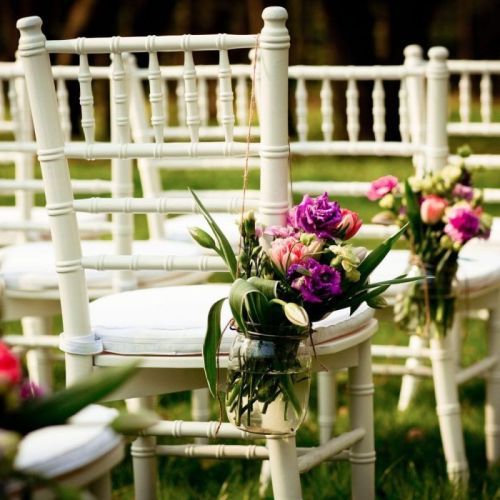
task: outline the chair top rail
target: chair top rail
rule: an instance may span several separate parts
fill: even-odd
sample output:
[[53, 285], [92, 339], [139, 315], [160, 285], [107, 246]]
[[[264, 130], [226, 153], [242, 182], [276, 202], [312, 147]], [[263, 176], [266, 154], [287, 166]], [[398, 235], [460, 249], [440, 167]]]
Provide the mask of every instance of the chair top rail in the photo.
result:
[[425, 146], [417, 144], [397, 142], [356, 141], [303, 141], [301, 142], [290, 142], [290, 149], [292, 154], [303, 155], [355, 155], [378, 156], [405, 156], [410, 157], [416, 154], [425, 152]]
[[458, 163], [465, 160], [465, 164], [469, 167], [479, 167], [487, 169], [500, 169], [500, 154], [474, 154], [464, 159], [457, 155], [450, 155], [449, 159], [454, 163]]
[[485, 73], [500, 74], [500, 61], [496, 60], [449, 60], [447, 62], [450, 73]]
[[247, 49], [255, 48], [257, 40], [257, 35], [237, 35], [227, 34], [205, 35], [187, 35], [175, 36], [111, 37], [103, 38], [79, 38], [63, 40], [46, 40], [45, 45], [46, 50], [51, 53], [96, 54], [102, 53], [151, 52], [213, 51], [220, 50]]
[[402, 65], [394, 66], [310, 66], [298, 65], [289, 67], [289, 77], [296, 79], [319, 80], [327, 79], [332, 80], [348, 80], [352, 79], [359, 80], [373, 80], [377, 79], [390, 80], [400, 80], [406, 77], [415, 76], [421, 76], [425, 75], [425, 65], [411, 67], [407, 67]]
[[481, 122], [449, 122], [447, 125], [447, 130], [448, 134], [453, 135], [469, 136], [470, 135], [497, 137], [500, 137], [500, 122], [491, 123]]
[[[165, 197], [157, 198], [101, 198], [95, 197], [93, 198], [74, 200], [73, 207], [75, 211], [91, 213], [167, 213], [175, 214], [194, 213], [200, 213], [199, 209], [192, 197], [178, 198], [169, 199]], [[236, 213], [240, 212], [244, 203], [246, 209], [258, 209], [259, 203], [259, 199], [245, 199], [241, 196], [235, 196], [218, 199], [208, 197], [201, 199], [207, 210], [212, 212], [227, 213]], [[51, 208], [48, 204], [47, 208], [50, 214]]]
[[[249, 145], [238, 142], [212, 142], [196, 143], [192, 142], [178, 143], [145, 143], [141, 144], [135, 143], [125, 143], [121, 144], [109, 143], [86, 143], [77, 142], [66, 144], [63, 151], [67, 158], [92, 160], [101, 159], [136, 159], [147, 158], [158, 159], [172, 157], [244, 157], [247, 152], [252, 156], [259, 156], [260, 144], [254, 143]], [[44, 151], [38, 150], [39, 159], [53, 158], [59, 151], [50, 150]]]

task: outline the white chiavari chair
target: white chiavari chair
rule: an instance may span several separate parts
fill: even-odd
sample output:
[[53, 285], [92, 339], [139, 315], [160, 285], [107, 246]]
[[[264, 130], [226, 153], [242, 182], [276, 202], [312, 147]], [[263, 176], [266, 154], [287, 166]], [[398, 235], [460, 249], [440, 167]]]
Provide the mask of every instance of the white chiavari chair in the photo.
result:
[[[429, 63], [423, 63], [414, 49], [409, 47], [404, 65], [363, 67], [298, 66], [289, 68], [290, 77], [296, 81], [295, 104], [298, 138], [290, 142], [291, 153], [300, 156], [347, 156], [406, 157], [412, 160], [417, 173], [442, 168], [448, 160], [448, 147], [446, 127], [448, 73], [446, 64], [447, 52], [444, 48], [431, 48]], [[455, 480], [467, 481], [468, 467], [464, 446], [457, 386], [475, 376], [486, 374], [487, 380], [486, 417], [487, 457], [490, 464], [500, 458], [500, 442], [498, 430], [500, 421], [500, 401], [494, 394], [498, 390], [500, 367], [500, 342], [497, 337], [500, 326], [497, 309], [500, 286], [500, 266], [493, 250], [475, 248], [464, 252], [459, 271], [459, 311], [465, 309], [489, 309], [488, 336], [488, 356], [467, 368], [457, 370], [453, 362], [457, 333], [460, 328], [460, 313], [451, 332], [445, 339], [431, 339], [428, 348], [419, 337], [412, 337], [409, 347], [374, 345], [371, 350], [375, 357], [407, 359], [406, 365], [374, 365], [374, 373], [401, 375], [429, 376], [433, 378], [439, 422], [449, 477]], [[327, 191], [331, 194], [347, 196], [365, 196], [370, 183], [315, 181], [294, 182], [294, 191], [302, 193], [314, 193]], [[334, 373], [321, 373], [319, 379], [319, 417], [322, 439], [328, 438], [333, 420], [334, 401], [331, 396], [334, 392]], [[399, 141], [386, 141], [384, 82], [388, 80], [399, 82]], [[332, 81], [345, 81], [346, 97], [346, 141], [334, 139]], [[360, 80], [372, 82], [372, 100], [373, 132], [372, 139], [360, 140], [360, 102], [358, 89]], [[309, 140], [308, 88], [310, 80], [321, 83], [320, 99], [322, 140]], [[407, 270], [409, 254], [404, 251], [392, 251], [376, 273], [378, 279], [393, 277]], [[369, 227], [364, 236], [381, 237], [384, 230]], [[404, 396], [410, 392], [403, 385], [399, 406], [401, 410], [408, 406]], [[431, 361], [431, 367], [421, 367], [418, 359]], [[388, 298], [395, 297], [397, 287], [388, 290]]]
[[[50, 349], [58, 346], [57, 337], [51, 336], [53, 316], [60, 314], [59, 297], [52, 242], [48, 241], [30, 241], [26, 243], [8, 246], [0, 250], [0, 278], [2, 285], [2, 321], [21, 320], [23, 335], [7, 335], [5, 341], [19, 350], [27, 352], [28, 371], [32, 380], [49, 391], [52, 384], [52, 369]], [[1, 179], [0, 191], [14, 190], [19, 202], [17, 207], [4, 207], [10, 212], [19, 209], [29, 217], [34, 193], [43, 193], [43, 183], [41, 179], [34, 179], [34, 163], [35, 145], [22, 68], [19, 63], [0, 64], [0, 74], [10, 78], [12, 87], [19, 89], [15, 95], [10, 91], [11, 112], [17, 132], [13, 140], [0, 142], [0, 150], [5, 151], [5, 159], [15, 159], [17, 179]], [[108, 67], [53, 66], [53, 72], [57, 87], [57, 105], [65, 140], [70, 141], [72, 134], [69, 109], [67, 85], [85, 82], [89, 79], [109, 87], [110, 72]], [[98, 254], [109, 250], [115, 243], [94, 239], [98, 235], [112, 234], [113, 226], [106, 214], [81, 212], [78, 216], [84, 246], [87, 252]], [[0, 220], [0, 228], [18, 231], [33, 238], [34, 232], [49, 237], [49, 220], [44, 207], [33, 207], [37, 214], [34, 219], [15, 221], [8, 218]], [[138, 278], [137, 287], [154, 286], [160, 283], [191, 283], [205, 279], [205, 273], [193, 272], [164, 273], [144, 271]], [[121, 189], [119, 176], [111, 174], [111, 180], [94, 179], [88, 180], [72, 179], [73, 193], [80, 195], [98, 195], [104, 193], [115, 193]], [[133, 243], [143, 252], [156, 253], [165, 249], [175, 255], [197, 255], [201, 251], [194, 245], [181, 242], [144, 240]], [[92, 297], [98, 297], [111, 292], [114, 286], [111, 273], [97, 273], [89, 271], [89, 281]], [[92, 116], [86, 116], [82, 123], [83, 131], [95, 128], [95, 122]], [[115, 224], [114, 231], [120, 233]], [[130, 183], [126, 189], [132, 188]]]
[[[128, 186], [131, 158], [245, 156], [248, 147], [250, 155], [260, 157], [261, 182], [259, 208], [261, 222], [269, 224], [283, 224], [289, 206], [287, 108], [287, 69], [289, 38], [285, 25], [286, 11], [280, 7], [271, 7], [263, 11], [264, 27], [260, 35], [194, 35], [151, 37], [124, 37], [47, 41], [41, 31], [41, 20], [34, 16], [17, 22], [21, 33], [19, 51], [25, 71], [54, 242], [64, 326], [60, 344], [66, 354], [67, 380], [70, 384], [91, 372], [135, 359], [142, 364], [137, 376], [114, 396], [118, 399], [136, 397], [146, 406], [149, 396], [204, 387], [201, 350], [207, 311], [212, 302], [227, 293], [227, 285], [198, 285], [130, 291], [99, 298], [89, 306], [84, 269], [114, 270], [121, 284], [131, 284], [131, 270], [221, 269], [220, 260], [212, 256], [144, 256], [132, 254], [130, 242], [123, 238], [116, 250], [118, 255], [82, 256], [74, 210], [118, 213], [122, 226], [131, 227], [130, 212], [152, 213], [183, 212], [192, 209], [192, 201], [181, 198], [135, 199], [120, 191], [116, 199], [74, 200], [69, 183], [68, 158], [92, 159], [109, 158], [123, 171], [122, 184]], [[343, 332], [344, 336], [316, 346], [318, 361], [334, 370], [349, 366], [352, 431], [312, 450], [303, 450], [297, 459], [294, 436], [268, 437], [266, 447], [217, 446], [207, 445], [155, 446], [154, 435], [252, 438], [227, 424], [190, 422], [162, 422], [137, 439], [132, 447], [137, 498], [153, 498], [155, 494], [154, 454], [159, 453], [174, 455], [270, 459], [275, 498], [301, 498], [299, 472], [307, 470], [332, 455], [350, 459], [352, 466], [353, 497], [374, 498], [374, 475], [373, 424], [370, 339], [376, 327], [371, 310], [364, 308], [348, 320], [346, 310], [320, 324], [332, 334]], [[228, 53], [233, 49], [254, 47], [257, 42], [262, 53], [260, 95], [262, 109], [260, 120], [261, 141], [250, 145], [232, 140], [230, 121], [223, 124], [227, 134], [222, 141], [202, 141], [197, 133], [200, 122], [196, 101], [196, 83], [193, 55], [199, 50], [215, 50], [221, 54], [220, 79], [229, 79]], [[130, 143], [125, 76], [124, 52], [146, 52], [153, 63], [161, 51], [175, 51], [184, 53], [186, 118], [191, 134], [190, 142], [164, 142], [162, 135], [153, 143]], [[115, 108], [112, 141], [95, 143], [87, 134], [86, 142], [66, 144], [58, 114], [49, 54], [59, 52], [80, 54], [80, 65], [86, 66], [89, 56], [96, 53], [112, 55], [112, 104]], [[211, 211], [227, 207], [227, 200], [205, 199]], [[90, 82], [83, 82], [81, 93], [88, 96], [91, 90]], [[85, 117], [90, 110], [89, 99], [84, 99], [82, 113]], [[221, 351], [226, 352], [231, 335], [223, 343]], [[131, 232], [120, 231], [125, 238]], [[340, 451], [350, 447], [348, 455]], [[221, 367], [227, 361], [221, 356]]]

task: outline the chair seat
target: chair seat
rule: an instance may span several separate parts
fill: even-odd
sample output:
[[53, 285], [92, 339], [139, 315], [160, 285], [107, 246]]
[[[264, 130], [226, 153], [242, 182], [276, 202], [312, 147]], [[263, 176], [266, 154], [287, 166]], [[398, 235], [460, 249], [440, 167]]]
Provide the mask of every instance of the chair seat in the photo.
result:
[[[98, 299], [90, 304], [91, 323], [94, 335], [102, 341], [104, 352], [126, 355], [201, 355], [209, 308], [215, 301], [228, 295], [230, 285], [220, 284], [208, 284], [148, 289], [114, 294]], [[317, 331], [319, 343], [357, 330], [371, 319], [374, 311], [363, 305], [350, 319], [348, 309], [335, 312], [313, 326]], [[222, 338], [220, 353], [228, 353], [236, 332], [228, 328]], [[223, 329], [230, 319], [230, 310], [226, 300], [222, 311], [221, 326]]]
[[[203, 216], [198, 214], [187, 214], [167, 219], [165, 222], [165, 235], [170, 240], [186, 242], [194, 242], [187, 230], [191, 227], [198, 227], [212, 234], [211, 230]], [[240, 235], [237, 222], [238, 216], [235, 214], [217, 213], [212, 216], [231, 244], [235, 248], [239, 245]]]
[[[0, 267], [1, 277], [4, 281], [7, 289], [24, 290], [36, 290], [57, 289], [57, 274], [55, 270], [55, 260], [52, 242], [36, 242], [8, 247], [0, 251]], [[143, 240], [134, 242], [133, 252], [149, 255], [171, 255], [184, 256], [201, 254], [201, 249], [197, 245], [178, 242], [155, 240]], [[113, 254], [112, 241], [91, 240], [82, 242], [82, 251], [84, 255]], [[110, 288], [112, 272], [86, 270], [89, 288]], [[138, 273], [139, 283], [143, 285], [149, 281], [155, 281], [163, 279], [173, 279], [186, 273], [182, 271], [169, 272], [161, 271], [142, 271]]]
[[[483, 289], [487, 289], [496, 284], [500, 283], [500, 262], [498, 250], [494, 245], [489, 245], [484, 242], [479, 241], [470, 243], [463, 248], [459, 256], [459, 267], [457, 273], [459, 293], [468, 293]], [[371, 279], [372, 282], [382, 281], [392, 279], [407, 272], [409, 265], [410, 252], [403, 250], [392, 250], [373, 273]], [[396, 285], [389, 288], [387, 295], [394, 295], [404, 290], [407, 285]]]
[[32, 432], [25, 436], [21, 442], [15, 461], [16, 470], [37, 474], [48, 478], [55, 478], [77, 470], [98, 460], [120, 445], [122, 439], [106, 425], [109, 421], [103, 415], [114, 418], [117, 414], [116, 410], [92, 405], [73, 417], [71, 424], [46, 427]]
[[490, 237], [488, 241], [496, 243], [500, 243], [500, 217], [494, 217], [493, 220]]

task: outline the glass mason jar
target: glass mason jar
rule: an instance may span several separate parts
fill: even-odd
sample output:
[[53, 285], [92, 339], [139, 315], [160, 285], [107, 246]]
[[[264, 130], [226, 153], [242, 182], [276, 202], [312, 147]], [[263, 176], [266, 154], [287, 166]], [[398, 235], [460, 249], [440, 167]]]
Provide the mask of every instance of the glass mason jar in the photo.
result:
[[456, 279], [457, 264], [456, 259], [452, 259], [440, 268], [437, 264], [427, 263], [411, 264], [407, 276], [421, 276], [422, 280], [410, 283], [404, 291], [397, 296], [394, 307], [396, 322], [403, 328], [411, 333], [427, 337], [443, 337], [452, 326], [455, 307], [457, 286]]
[[235, 338], [229, 354], [227, 376], [226, 408], [229, 421], [239, 428], [253, 433], [268, 434], [287, 434], [294, 433], [304, 420], [307, 411], [311, 378], [311, 353], [309, 347], [303, 342], [306, 337], [295, 334], [276, 335], [253, 332], [240, 333]]

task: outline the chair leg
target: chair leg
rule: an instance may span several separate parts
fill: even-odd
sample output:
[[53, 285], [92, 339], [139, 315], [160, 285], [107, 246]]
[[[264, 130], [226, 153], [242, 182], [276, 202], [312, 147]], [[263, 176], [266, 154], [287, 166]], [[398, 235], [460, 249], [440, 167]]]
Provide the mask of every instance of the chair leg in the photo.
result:
[[[30, 380], [38, 385], [45, 391], [50, 392], [53, 386], [52, 377], [52, 367], [50, 355], [47, 349], [37, 348], [28, 350], [26, 358], [28, 373]], [[40, 335], [47, 335], [52, 333], [52, 317], [24, 317], [21, 321], [23, 334], [27, 337], [36, 337]]]
[[[402, 378], [400, 393], [398, 404], [398, 410], [402, 412], [407, 410], [411, 402], [420, 382], [419, 378], [412, 375], [404, 375]], [[421, 348], [424, 346], [425, 342], [420, 336], [412, 335], [409, 342], [409, 347], [416, 350]], [[417, 368], [420, 364], [420, 359], [411, 357], [406, 360], [406, 368]]]
[[500, 307], [491, 310], [488, 322], [488, 347], [490, 356], [496, 356], [497, 362], [494, 367], [490, 370], [486, 377], [486, 395], [485, 418], [486, 450], [486, 454], [489, 465], [492, 465], [500, 459]]
[[447, 467], [448, 476], [451, 481], [465, 485], [468, 481], [468, 464], [466, 459], [457, 384], [455, 380], [455, 367], [453, 355], [450, 345], [450, 336], [442, 338], [431, 338], [430, 343], [434, 387], [436, 402], [436, 409], [439, 422], [441, 436]]
[[285, 436], [286, 437], [270, 436], [266, 436], [267, 444], [269, 451], [269, 458], [273, 491], [273, 495], [276, 500], [300, 500], [302, 497], [296, 447], [295, 435]]
[[[136, 500], [155, 500], [157, 497], [157, 474], [156, 451], [156, 437], [151, 436], [139, 437], [134, 440], [131, 447], [131, 453], [133, 461], [134, 487]], [[127, 399], [127, 408], [131, 411], [139, 409], [144, 409], [153, 410], [155, 406], [155, 398], [150, 397]]]
[[375, 498], [375, 465], [376, 455], [374, 445], [374, 423], [373, 400], [374, 388], [372, 376], [371, 355], [371, 340], [367, 340], [359, 346], [359, 365], [349, 369], [350, 420], [352, 429], [363, 428], [366, 432], [364, 438], [353, 446], [350, 453], [352, 492], [352, 498], [356, 500], [369, 500]]
[[336, 414], [336, 397], [337, 393], [336, 378], [336, 372], [332, 371], [318, 372], [317, 378], [318, 392], [318, 412], [319, 438], [320, 444], [326, 443], [332, 436], [332, 432]]
[[[210, 398], [208, 389], [200, 389], [196, 390], [193, 390], [191, 394], [191, 409], [192, 419], [195, 421], [209, 421], [210, 417]], [[195, 444], [208, 444], [208, 438], [195, 438]]]
[[102, 476], [98, 479], [94, 481], [90, 484], [88, 489], [91, 494], [97, 499], [102, 500], [111, 500], [112, 496], [112, 487], [111, 476], [110, 472], [108, 472]]

